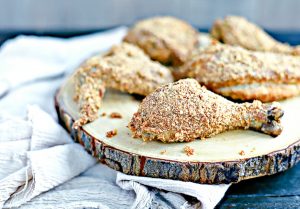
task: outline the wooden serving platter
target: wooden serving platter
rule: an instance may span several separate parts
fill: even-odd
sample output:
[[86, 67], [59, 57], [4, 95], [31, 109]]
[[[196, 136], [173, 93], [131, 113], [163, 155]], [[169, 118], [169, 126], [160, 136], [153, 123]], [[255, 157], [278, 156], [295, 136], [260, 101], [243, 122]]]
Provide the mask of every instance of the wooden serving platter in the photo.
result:
[[[205, 140], [197, 140], [187, 143], [176, 143], [168, 144], [155, 141], [145, 142], [140, 139], [135, 139], [131, 137], [131, 133], [127, 126], [134, 112], [136, 112], [140, 101], [131, 95], [111, 90], [106, 92], [99, 115], [106, 113], [106, 117], [100, 117], [95, 121], [84, 126], [79, 131], [72, 128], [73, 121], [79, 117], [78, 106], [73, 100], [74, 90], [74, 79], [72, 75], [58, 91], [55, 97], [55, 102], [58, 115], [61, 123], [71, 135], [75, 142], [79, 142], [95, 157], [101, 162], [116, 170], [132, 175], [172, 179], [202, 183], [213, 184], [230, 183], [261, 176], [270, 175], [286, 170], [296, 164], [300, 159], [300, 97], [291, 99], [281, 102], [285, 112], [282, 122], [284, 127], [282, 134], [276, 138], [256, 132], [248, 130], [239, 130], [226, 132]], [[199, 37], [200, 47], [205, 47], [211, 43], [209, 36], [202, 33]], [[185, 145], [190, 147], [195, 150], [193, 155], [187, 156], [184, 151]], [[111, 119], [108, 114], [115, 112], [122, 114], [122, 119]], [[117, 129], [118, 134], [111, 138], [106, 138], [106, 132], [114, 130]]]
[[[99, 114], [106, 113], [107, 116], [101, 117], [95, 121], [84, 126], [78, 131], [72, 128], [73, 121], [79, 117], [77, 104], [73, 101], [74, 87], [74, 80], [71, 76], [57, 93], [55, 99], [56, 106], [59, 118], [61, 122], [71, 135], [73, 139], [83, 145], [91, 154], [110, 167], [127, 174], [133, 175], [172, 179], [202, 183], [215, 184], [237, 182], [243, 180], [277, 173], [286, 170], [296, 164], [300, 159], [300, 97], [287, 100], [282, 102], [285, 114], [282, 120], [284, 128], [282, 134], [278, 137], [274, 138], [270, 136], [249, 130], [239, 130], [226, 132], [205, 140], [197, 140], [187, 143], [175, 143], [169, 144], [155, 141], [145, 142], [140, 139], [135, 139], [131, 137], [130, 130], [126, 127], [134, 112], [136, 112], [140, 101], [128, 94], [118, 92], [118, 91], [109, 90], [105, 95], [101, 109]], [[194, 154], [189, 156], [183, 151], [186, 145], [194, 149]], [[113, 112], [117, 112], [122, 115], [122, 119], [113, 119], [108, 116]], [[106, 138], [106, 132], [110, 131], [116, 129], [118, 134], [111, 138]]]

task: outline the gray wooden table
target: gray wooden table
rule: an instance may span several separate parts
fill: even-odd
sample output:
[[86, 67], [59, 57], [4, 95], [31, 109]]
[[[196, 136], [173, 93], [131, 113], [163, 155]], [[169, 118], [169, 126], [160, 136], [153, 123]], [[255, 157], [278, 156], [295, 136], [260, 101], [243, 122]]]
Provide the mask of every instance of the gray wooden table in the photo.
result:
[[294, 167], [290, 169], [285, 172], [270, 176], [249, 180], [244, 181], [234, 185], [228, 190], [225, 196], [222, 200], [217, 207], [221, 209], [234, 208], [239, 208], [243, 209], [250, 208], [264, 209], [269, 208], [296, 209], [300, 208], [300, 163]]

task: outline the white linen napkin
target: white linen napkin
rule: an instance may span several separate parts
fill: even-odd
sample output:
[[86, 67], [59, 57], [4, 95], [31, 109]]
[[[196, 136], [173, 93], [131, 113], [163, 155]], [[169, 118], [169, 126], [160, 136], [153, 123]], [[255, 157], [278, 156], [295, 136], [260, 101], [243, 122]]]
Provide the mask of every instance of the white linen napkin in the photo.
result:
[[230, 185], [226, 184], [217, 185], [197, 184], [198, 183], [187, 182], [165, 179], [141, 177], [126, 175], [122, 173], [118, 173], [117, 180], [117, 184], [122, 188], [128, 190], [134, 190], [137, 196], [137, 197], [134, 203], [134, 208], [140, 208], [138, 209], [147, 208], [153, 198], [151, 193], [146, 186], [154, 187], [160, 189], [181, 194], [190, 195], [188, 196], [196, 197], [201, 203], [203, 209], [207, 209], [214, 208], [224, 195], [226, 191]]
[[[105, 50], [113, 44], [119, 43], [126, 32], [125, 26], [106, 32], [68, 39], [44, 37], [20, 36], [5, 43], [0, 50], [0, 207], [43, 208], [143, 208], [147, 207], [154, 208], [197, 208], [200, 201], [203, 208], [213, 208], [223, 196], [230, 185], [207, 185], [170, 180], [130, 176], [119, 173], [104, 165], [96, 164], [94, 159], [84, 151], [81, 146], [72, 142], [68, 134], [57, 124], [53, 98], [56, 90], [61, 84], [70, 71], [87, 57], [97, 52]], [[198, 201], [187, 200], [184, 195], [195, 197]], [[27, 107], [30, 103], [36, 105]]]
[[106, 32], [67, 39], [47, 37], [21, 36], [6, 42], [2, 45], [0, 53], [0, 96], [12, 89], [22, 85], [23, 84], [42, 79], [60, 76], [68, 71], [73, 70], [75, 66], [79, 65], [84, 59], [94, 54], [107, 49], [114, 44], [120, 42], [121, 37], [123, 37], [126, 31], [126, 27], [122, 27]]
[[73, 143], [68, 134], [46, 113], [35, 106], [28, 107], [28, 120], [23, 120], [12, 118], [7, 118], [1, 121], [0, 126], [2, 130], [0, 132], [0, 150], [1, 168], [6, 170], [0, 181], [0, 208], [5, 204], [5, 207], [17, 207], [43, 192], [47, 191], [60, 184], [76, 176], [90, 167], [95, 164], [95, 159], [88, 155], [80, 145]]

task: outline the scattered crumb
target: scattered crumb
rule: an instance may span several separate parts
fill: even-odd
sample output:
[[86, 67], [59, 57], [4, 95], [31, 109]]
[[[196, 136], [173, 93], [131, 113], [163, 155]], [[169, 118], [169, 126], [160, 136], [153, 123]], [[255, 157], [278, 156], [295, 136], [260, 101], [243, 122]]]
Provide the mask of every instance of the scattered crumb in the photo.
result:
[[254, 152], [256, 150], [255, 147], [253, 147], [250, 152]]
[[112, 137], [117, 135], [117, 129], [114, 129], [114, 130], [106, 132], [106, 137], [111, 138], [112, 138]]
[[189, 156], [190, 156], [194, 154], [194, 149], [188, 146], [186, 146], [184, 147], [184, 151], [188, 157]]
[[112, 112], [110, 115], [110, 118], [117, 119], [121, 119], [122, 117], [122, 115], [121, 114], [116, 112]]
[[212, 45], [215, 45], [219, 43], [220, 42], [215, 39], [212, 39], [211, 42]]
[[242, 149], [239, 153], [239, 155], [243, 156], [244, 154], [245, 156], [245, 153]]
[[159, 153], [161, 154], [165, 154], [166, 152], [166, 150], [164, 150]]
[[104, 111], [101, 115], [101, 117], [105, 117], [106, 115], [106, 113]]

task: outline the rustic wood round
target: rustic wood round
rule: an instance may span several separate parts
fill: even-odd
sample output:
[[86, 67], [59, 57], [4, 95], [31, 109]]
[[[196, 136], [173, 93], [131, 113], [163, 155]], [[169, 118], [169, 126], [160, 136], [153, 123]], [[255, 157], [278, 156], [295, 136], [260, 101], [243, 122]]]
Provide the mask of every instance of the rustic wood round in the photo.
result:
[[[140, 101], [128, 94], [112, 91], [106, 92], [102, 106], [99, 114], [106, 113], [107, 116], [101, 117], [95, 121], [84, 126], [79, 130], [75, 130], [71, 127], [74, 121], [79, 116], [77, 104], [73, 101], [74, 89], [74, 80], [71, 76], [57, 93], [55, 99], [55, 103], [60, 121], [71, 135], [73, 139], [83, 145], [91, 154], [110, 167], [127, 174], [133, 175], [172, 179], [202, 183], [215, 184], [238, 182], [242, 180], [273, 174], [286, 170], [296, 164], [300, 159], [300, 97], [287, 100], [282, 102], [285, 114], [282, 120], [284, 128], [282, 134], [278, 137], [274, 138], [270, 136], [249, 130], [239, 130], [226, 132], [205, 140], [197, 140], [187, 143], [176, 143], [168, 144], [155, 141], [145, 142], [140, 139], [133, 139], [127, 126], [134, 112], [136, 112]], [[203, 47], [211, 42], [206, 34], [200, 36], [200, 47]], [[117, 128], [117, 135], [111, 138], [106, 138], [106, 132], [110, 131]], [[189, 156], [183, 151], [186, 145], [194, 149], [194, 154]], [[117, 112], [122, 115], [122, 119], [113, 119], [108, 116], [113, 112]]]
[[[131, 137], [130, 130], [126, 127], [133, 114], [137, 109], [140, 102], [131, 95], [110, 90], [105, 95], [100, 114], [105, 112], [108, 116], [100, 117], [95, 121], [84, 126], [78, 131], [73, 129], [72, 126], [74, 119], [78, 118], [78, 105], [73, 101], [74, 87], [72, 76], [60, 89], [57, 93], [55, 99], [57, 111], [61, 122], [70, 133], [73, 139], [83, 145], [91, 154], [110, 167], [124, 173], [132, 175], [174, 179], [202, 183], [215, 184], [237, 182], [242, 180], [261, 176], [274, 174], [286, 170], [296, 164], [300, 159], [300, 97], [287, 100], [282, 102], [285, 112], [282, 122], [285, 129], [279, 137], [274, 138], [267, 135], [248, 130], [239, 130], [226, 132], [205, 140], [197, 140], [187, 143], [176, 143], [168, 144], [155, 141], [145, 142], [140, 139], [135, 139]], [[187, 145], [195, 150], [193, 155], [187, 156], [183, 150]], [[111, 112], [117, 112], [122, 115], [122, 119], [115, 119], [108, 117]], [[106, 132], [117, 129], [118, 134], [111, 138], [106, 138]]]

